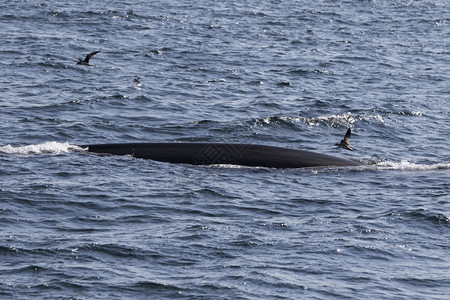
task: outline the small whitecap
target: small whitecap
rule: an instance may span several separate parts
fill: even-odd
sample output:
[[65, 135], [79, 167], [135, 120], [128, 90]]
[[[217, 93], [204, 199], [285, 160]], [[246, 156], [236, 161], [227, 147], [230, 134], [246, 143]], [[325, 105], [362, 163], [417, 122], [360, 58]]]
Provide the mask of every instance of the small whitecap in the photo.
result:
[[37, 154], [59, 154], [71, 152], [77, 150], [81, 150], [81, 148], [75, 145], [72, 145], [67, 142], [66, 143], [52, 142], [46, 142], [44, 143], [31, 145], [21, 146], [14, 146], [8, 145], [4, 146], [0, 146], [0, 152], [11, 154], [20, 154], [24, 155]]
[[389, 161], [385, 161], [377, 163], [375, 166], [380, 169], [385, 170], [393, 170], [412, 171], [416, 171], [420, 170], [424, 171], [433, 170], [446, 169], [450, 169], [450, 163], [441, 163], [426, 165], [428, 164], [419, 164], [407, 161], [408, 160], [402, 160], [399, 162]]
[[382, 116], [378, 114], [374, 115], [360, 114], [354, 114], [350, 112], [345, 112], [347, 113], [319, 116], [304, 118], [298, 118], [298, 120], [303, 122], [311, 126], [317, 126], [320, 124], [329, 124], [333, 125], [337, 124], [342, 125], [350, 125], [362, 120], [366, 121], [373, 120], [385, 124], [385, 121]]

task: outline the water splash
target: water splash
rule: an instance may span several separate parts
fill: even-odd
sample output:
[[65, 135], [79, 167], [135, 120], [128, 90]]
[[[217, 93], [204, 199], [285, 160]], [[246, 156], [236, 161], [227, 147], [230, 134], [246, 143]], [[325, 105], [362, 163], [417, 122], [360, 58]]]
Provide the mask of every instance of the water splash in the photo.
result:
[[359, 121], [373, 122], [372, 121], [386, 125], [384, 118], [378, 114], [354, 114], [350, 112], [345, 113], [310, 117], [300, 117], [278, 116], [273, 116], [262, 119], [258, 119], [254, 120], [255, 125], [264, 126], [269, 125], [275, 123], [284, 123], [289, 124], [298, 123], [302, 123], [306, 124], [310, 126], [318, 126], [324, 124], [332, 126], [341, 125], [349, 126]]
[[10, 154], [32, 155], [35, 154], [60, 154], [67, 153], [75, 151], [79, 151], [83, 149], [78, 146], [69, 144], [68, 142], [64, 143], [56, 142], [47, 142], [39, 144], [22, 146], [14, 146], [8, 145], [4, 146], [0, 146], [0, 152]]
[[302, 118], [298, 118], [298, 120], [311, 126], [317, 126], [321, 124], [329, 124], [332, 126], [336, 125], [336, 124], [349, 126], [357, 121], [369, 121], [367, 122], [373, 121], [378, 122], [385, 125], [385, 121], [381, 115], [377, 114], [369, 115], [371, 114], [353, 114], [350, 112], [345, 112], [347, 113], [330, 115], [312, 117]]
[[414, 163], [404, 160], [403, 160], [399, 162], [389, 161], [385, 161], [377, 163], [374, 165], [377, 169], [382, 170], [393, 170], [412, 171], [423, 170], [421, 171], [435, 170], [450, 169], [450, 163], [441, 163], [426, 165], [428, 164], [420, 164]]

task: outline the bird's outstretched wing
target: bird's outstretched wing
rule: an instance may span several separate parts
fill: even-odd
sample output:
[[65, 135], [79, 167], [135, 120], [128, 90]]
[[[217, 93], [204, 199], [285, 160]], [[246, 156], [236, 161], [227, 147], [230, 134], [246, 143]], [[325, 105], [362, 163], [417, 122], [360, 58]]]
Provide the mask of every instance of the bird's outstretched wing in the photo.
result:
[[344, 138], [344, 142], [347, 144], [349, 143], [351, 135], [351, 129], [349, 128], [346, 133]]
[[89, 60], [96, 54], [100, 52], [101, 51], [96, 51], [91, 53], [90, 53], [85, 57], [84, 62], [89, 63]]
[[349, 128], [346, 133], [344, 137], [340, 142], [341, 143], [334, 144], [339, 147], [346, 148], [347, 150], [354, 151], [354, 149], [353, 148], [349, 146], [349, 143], [351, 135], [351, 129]]

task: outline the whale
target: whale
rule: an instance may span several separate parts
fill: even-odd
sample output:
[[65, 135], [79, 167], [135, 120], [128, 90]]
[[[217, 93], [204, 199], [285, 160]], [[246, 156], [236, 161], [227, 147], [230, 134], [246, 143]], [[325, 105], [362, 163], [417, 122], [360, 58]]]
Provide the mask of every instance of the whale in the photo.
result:
[[335, 166], [357, 166], [363, 164], [357, 161], [314, 152], [289, 148], [275, 146], [252, 144], [226, 143], [174, 143], [128, 143], [96, 144], [78, 145], [89, 153], [105, 155], [120, 155], [163, 162], [196, 165], [235, 165], [253, 167], [282, 168], [332, 167]]

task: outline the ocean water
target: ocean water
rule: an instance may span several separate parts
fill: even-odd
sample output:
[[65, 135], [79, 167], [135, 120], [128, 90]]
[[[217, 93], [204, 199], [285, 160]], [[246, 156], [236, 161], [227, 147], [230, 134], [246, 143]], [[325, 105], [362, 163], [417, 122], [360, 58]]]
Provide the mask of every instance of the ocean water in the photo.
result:
[[[55, 1], [21, 0], [0, 2], [0, 299], [447, 299], [450, 292], [450, 143], [447, 135], [450, 128], [450, 2], [445, 0], [365, 1], [222, 1], [214, 4], [203, 1]], [[78, 144], [118, 142], [215, 142], [261, 144], [314, 151], [363, 161], [363, 166], [292, 169], [179, 165], [125, 157], [93, 155], [79, 150]], [[334, 147], [351, 127], [353, 152]], [[91, 59], [91, 67], [76, 65], [76, 59], [94, 51], [102, 51]]]

